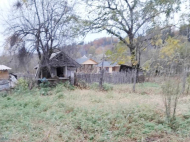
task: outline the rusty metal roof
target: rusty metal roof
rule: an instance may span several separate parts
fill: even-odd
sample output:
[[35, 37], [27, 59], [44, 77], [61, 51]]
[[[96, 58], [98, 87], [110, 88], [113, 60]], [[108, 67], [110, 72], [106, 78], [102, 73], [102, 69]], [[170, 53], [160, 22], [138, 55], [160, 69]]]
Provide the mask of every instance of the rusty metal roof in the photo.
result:
[[4, 65], [0, 65], [0, 70], [10, 70], [12, 69]]

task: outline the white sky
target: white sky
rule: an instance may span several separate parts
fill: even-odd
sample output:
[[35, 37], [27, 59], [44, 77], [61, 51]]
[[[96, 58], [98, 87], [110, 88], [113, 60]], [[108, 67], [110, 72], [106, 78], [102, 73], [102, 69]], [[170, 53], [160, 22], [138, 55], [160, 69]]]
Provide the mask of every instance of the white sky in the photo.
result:
[[[8, 12], [9, 12], [15, 1], [18, 1], [16, 0], [0, 0], [0, 55], [2, 52], [3, 48], [3, 44], [5, 40], [5, 36], [3, 36], [3, 31], [5, 30], [3, 24], [3, 20], [6, 16]], [[84, 40], [84, 42], [94, 41], [93, 40], [95, 39], [107, 36], [110, 36], [105, 32], [101, 32], [103, 33], [92, 34], [88, 34]], [[173, 23], [177, 24], [179, 21], [179, 15], [175, 16], [174, 15]], [[183, 9], [182, 10], [183, 12]]]
[[4, 29], [2, 24], [4, 23], [2, 22], [6, 14], [4, 13], [7, 13], [10, 8], [10, 2], [11, 4], [13, 0], [0, 0], [0, 12], [1, 10], [0, 15], [0, 53], [1, 53], [3, 49], [3, 45], [5, 37], [4, 38], [3, 33]]
[[[3, 24], [3, 20], [6, 16], [9, 11], [10, 11], [11, 7], [17, 0], [0, 0], [0, 56], [3, 50], [3, 45], [5, 40], [5, 36], [3, 34], [4, 29], [5, 31]], [[85, 43], [88, 42], [93, 41], [95, 39], [107, 36], [109, 36], [106, 32], [102, 32], [102, 33], [93, 34], [89, 34], [85, 37], [84, 41]]]

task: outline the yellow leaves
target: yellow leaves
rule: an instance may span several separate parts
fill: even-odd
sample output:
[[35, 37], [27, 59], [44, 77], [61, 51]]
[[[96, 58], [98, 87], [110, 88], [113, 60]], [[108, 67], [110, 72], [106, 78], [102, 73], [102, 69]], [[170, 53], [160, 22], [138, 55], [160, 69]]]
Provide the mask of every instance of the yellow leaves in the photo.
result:
[[146, 48], [145, 48], [141, 51], [146, 51], [148, 49]]
[[126, 52], [126, 47], [122, 47], [124, 46], [116, 48], [117, 53], [121, 53], [121, 54], [125, 52]]
[[118, 62], [120, 64], [124, 64], [130, 61], [131, 57], [130, 59], [130, 55], [127, 47], [123, 42], [119, 42], [116, 47], [115, 47], [113, 51], [109, 50], [106, 52], [107, 57], [108, 55], [109, 60], [113, 61], [114, 62]]
[[160, 39], [158, 39], [155, 44], [157, 46], [163, 45], [162, 44], [162, 40]]
[[134, 60], [136, 61], [133, 61], [132, 65], [133, 63], [133, 66], [136, 66], [138, 63], [138, 61]]
[[160, 58], [164, 59], [165, 58], [170, 58], [170, 59], [174, 57], [177, 51], [178, 53], [179, 49], [183, 48], [182, 47], [179, 40], [169, 37], [166, 41], [166, 43], [162, 49], [160, 51]]
[[146, 61], [148, 62], [145, 62], [143, 66], [142, 65], [143, 70], [148, 71], [150, 70], [150, 61]]
[[125, 40], [128, 44], [129, 42], [129, 38], [128, 36]]
[[119, 61], [118, 64], [125, 64], [125, 61]]
[[111, 50], [107, 50], [106, 53], [107, 56], [109, 56], [113, 54]]
[[139, 62], [135, 59], [135, 55], [132, 55], [129, 57], [133, 66], [137, 65], [138, 63]]
[[152, 39], [151, 42], [152, 45], [158, 47], [162, 46], [163, 42], [161, 38], [161, 35], [156, 35], [158, 36], [154, 36], [156, 37]]

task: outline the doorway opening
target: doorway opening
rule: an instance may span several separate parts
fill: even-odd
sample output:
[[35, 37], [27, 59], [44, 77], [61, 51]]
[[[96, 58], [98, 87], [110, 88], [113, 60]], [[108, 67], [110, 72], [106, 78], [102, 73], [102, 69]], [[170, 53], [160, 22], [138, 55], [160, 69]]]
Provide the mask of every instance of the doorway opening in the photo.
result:
[[57, 67], [57, 76], [60, 77], [64, 77], [64, 68], [62, 67]]

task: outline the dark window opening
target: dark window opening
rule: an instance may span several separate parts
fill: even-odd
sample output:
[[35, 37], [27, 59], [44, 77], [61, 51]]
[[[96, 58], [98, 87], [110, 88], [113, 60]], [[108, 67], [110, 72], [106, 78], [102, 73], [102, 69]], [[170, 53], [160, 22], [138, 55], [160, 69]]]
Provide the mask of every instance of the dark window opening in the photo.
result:
[[60, 77], [64, 77], [64, 68], [62, 67], [58, 67], [57, 70], [57, 76]]

